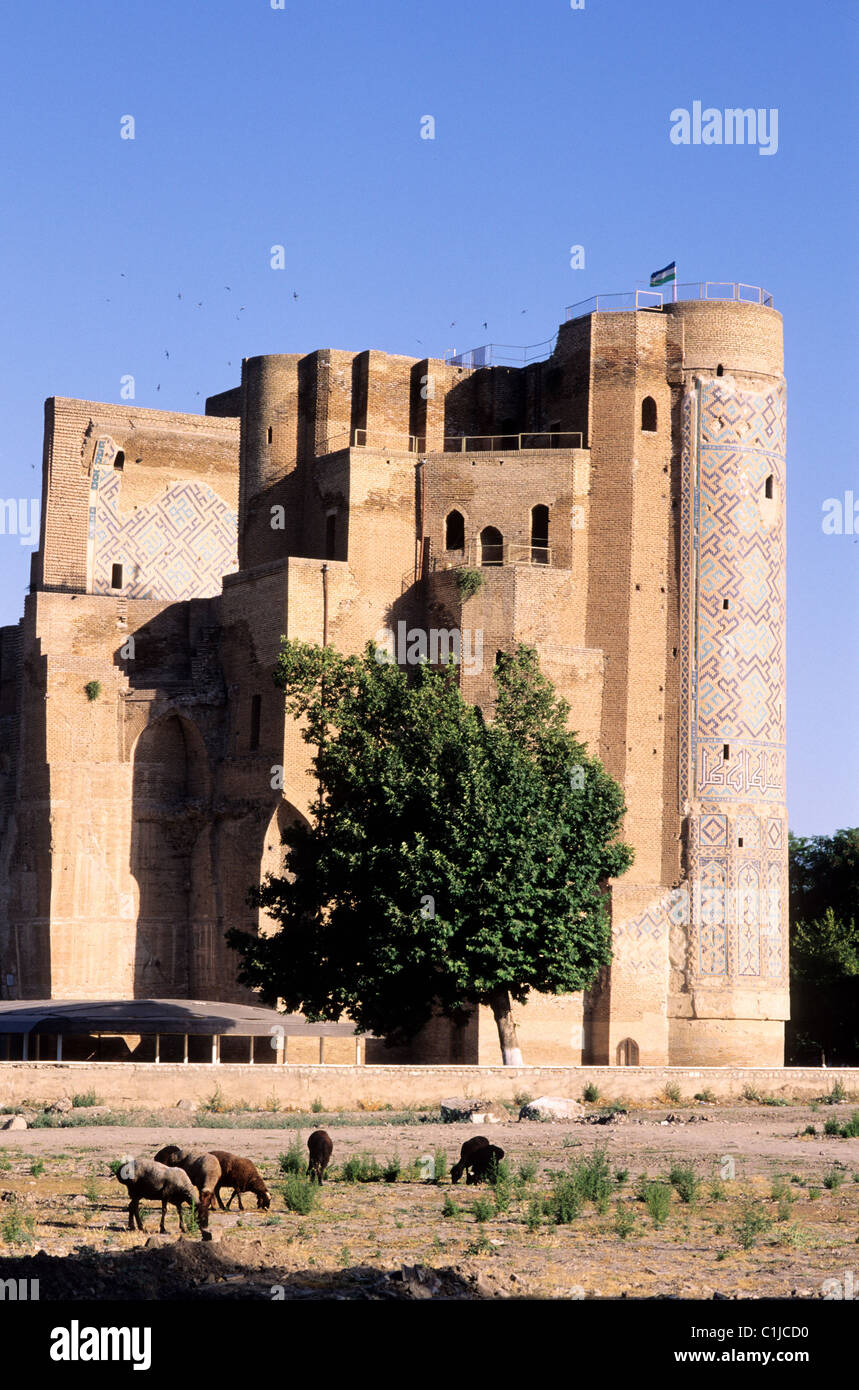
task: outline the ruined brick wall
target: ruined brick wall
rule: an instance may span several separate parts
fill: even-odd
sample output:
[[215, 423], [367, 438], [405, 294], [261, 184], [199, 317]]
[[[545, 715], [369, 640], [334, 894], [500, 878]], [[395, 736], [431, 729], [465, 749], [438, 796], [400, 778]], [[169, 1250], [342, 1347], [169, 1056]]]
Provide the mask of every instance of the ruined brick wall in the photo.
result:
[[[310, 752], [273, 681], [282, 635], [358, 652], [384, 629], [466, 630], [471, 638], [461, 676], [464, 696], [491, 712], [495, 653], [526, 641], [571, 707], [571, 727], [623, 786], [635, 865], [611, 890], [614, 961], [586, 997], [533, 998], [517, 1011], [526, 1057], [537, 1062], [779, 1061], [786, 994], [784, 935], [786, 840], [783, 782], [783, 432], [780, 316], [756, 304], [688, 302], [653, 311], [597, 313], [561, 325], [552, 355], [526, 367], [467, 368], [430, 359], [332, 349], [245, 359], [240, 384], [209, 399], [204, 418], [58, 399], [47, 403], [42, 535], [23, 623], [0, 640], [0, 855], [9, 877], [0, 894], [0, 986], [8, 967], [27, 994], [244, 996], [222, 934], [228, 925], [266, 931], [272, 925], [246, 902], [247, 888], [280, 864], [282, 830], [310, 812]], [[462, 1031], [437, 1019], [402, 1060], [494, 1062], [499, 1052], [495, 1022], [483, 1008]], [[674, 889], [720, 875], [740, 904], [723, 937], [694, 908], [680, 921]], [[502, 535], [504, 564], [484, 566], [482, 589], [463, 604], [452, 571], [482, 562], [481, 533], [492, 526]], [[749, 914], [753, 891], [768, 890], [778, 923]], [[534, 507], [548, 508], [548, 553], [536, 552]], [[449, 546], [446, 521], [454, 509], [463, 516], [463, 546]], [[102, 691], [90, 702], [83, 687], [94, 679]]]

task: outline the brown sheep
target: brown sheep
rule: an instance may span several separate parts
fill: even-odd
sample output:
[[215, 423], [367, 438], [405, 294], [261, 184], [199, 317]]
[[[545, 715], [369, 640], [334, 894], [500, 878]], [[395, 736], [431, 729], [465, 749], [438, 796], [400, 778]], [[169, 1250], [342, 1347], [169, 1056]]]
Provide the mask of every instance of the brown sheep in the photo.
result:
[[[211, 1152], [221, 1165], [221, 1177], [216, 1185], [214, 1194], [218, 1204], [222, 1210], [229, 1209], [233, 1199], [237, 1197], [239, 1210], [244, 1210], [241, 1198], [242, 1193], [250, 1191], [257, 1195], [257, 1209], [269, 1209], [271, 1200], [269, 1192], [261, 1175], [252, 1161], [226, 1151], [211, 1150]], [[221, 1197], [221, 1188], [233, 1187], [233, 1191], [225, 1207]]]
[[480, 1150], [489, 1146], [489, 1141], [485, 1136], [477, 1135], [465, 1141], [462, 1145], [459, 1161], [452, 1166], [450, 1174], [452, 1183], [457, 1184], [463, 1173], [470, 1169], [476, 1157]]
[[202, 1229], [208, 1225], [208, 1214], [214, 1200], [215, 1189], [221, 1177], [220, 1162], [210, 1153], [194, 1153], [182, 1151], [177, 1145], [169, 1145], [160, 1150], [155, 1156], [155, 1161], [184, 1170], [198, 1191], [200, 1200], [197, 1212], [199, 1223]]
[[311, 1180], [315, 1179], [318, 1184], [322, 1185], [324, 1172], [328, 1165], [333, 1149], [333, 1142], [327, 1131], [319, 1129], [312, 1132], [307, 1141], [310, 1159], [307, 1170], [307, 1174]]

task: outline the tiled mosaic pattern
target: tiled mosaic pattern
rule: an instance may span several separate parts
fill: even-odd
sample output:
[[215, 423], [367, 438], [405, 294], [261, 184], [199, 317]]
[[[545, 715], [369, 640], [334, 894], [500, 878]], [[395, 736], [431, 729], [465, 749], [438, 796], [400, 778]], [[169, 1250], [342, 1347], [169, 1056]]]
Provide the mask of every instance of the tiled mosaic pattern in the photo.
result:
[[[237, 515], [211, 487], [194, 479], [175, 483], [153, 502], [125, 515], [120, 511], [120, 475], [109, 463], [116, 451], [110, 441], [99, 441], [94, 460], [90, 504], [91, 591], [98, 594], [122, 592], [126, 597], [177, 600], [211, 597], [220, 593], [222, 576], [237, 570]], [[123, 565], [123, 589], [111, 589], [112, 565]]]

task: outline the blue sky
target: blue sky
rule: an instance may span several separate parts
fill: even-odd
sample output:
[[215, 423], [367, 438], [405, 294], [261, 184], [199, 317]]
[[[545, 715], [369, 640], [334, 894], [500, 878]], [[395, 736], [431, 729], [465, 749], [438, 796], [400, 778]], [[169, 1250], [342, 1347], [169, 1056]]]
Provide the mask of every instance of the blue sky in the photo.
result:
[[[0, 225], [0, 466], [4, 499], [39, 495], [43, 398], [54, 394], [115, 401], [124, 375], [134, 375], [136, 405], [201, 411], [205, 397], [238, 381], [242, 356], [329, 346], [434, 355], [486, 342], [535, 343], [551, 337], [567, 305], [595, 293], [627, 290], [674, 257], [682, 279], [739, 280], [767, 287], [784, 316], [789, 397], [789, 808], [796, 833], [826, 833], [857, 820], [857, 576], [859, 534], [824, 534], [823, 501], [859, 493], [856, 459], [857, 339], [856, 81], [859, 11], [849, 0], [721, 0], [718, 6], [634, 0], [506, 0], [436, 0], [426, 7], [401, 0], [284, 0], [283, 10], [264, 0], [47, 1], [6, 11], [0, 92], [0, 176], [5, 214]], [[778, 108], [778, 152], [769, 157], [748, 146], [676, 146], [669, 140], [670, 112], [699, 100], [712, 107]], [[16, 535], [0, 535], [0, 624], [20, 617], [31, 551]], [[270, 269], [270, 247], [284, 245], [286, 269]], [[585, 246], [585, 270], [569, 268], [573, 244]], [[124, 115], [135, 117], [135, 140], [119, 138]], [[419, 138], [424, 115], [435, 117], [435, 140]]]

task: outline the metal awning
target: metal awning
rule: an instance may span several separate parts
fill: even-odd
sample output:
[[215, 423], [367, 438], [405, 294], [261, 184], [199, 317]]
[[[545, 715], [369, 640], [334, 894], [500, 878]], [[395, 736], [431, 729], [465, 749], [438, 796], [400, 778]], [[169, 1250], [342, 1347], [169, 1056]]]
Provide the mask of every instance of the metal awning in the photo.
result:
[[120, 1034], [277, 1036], [276, 1029], [284, 1036], [324, 1037], [329, 1036], [355, 1037], [354, 1023], [309, 1023], [302, 1015], [280, 1013], [273, 1009], [244, 1004], [175, 999], [141, 999], [137, 1000], [95, 1000], [91, 1001], [35, 1000], [0, 1001], [0, 1034], [54, 1034], [63, 1035]]

